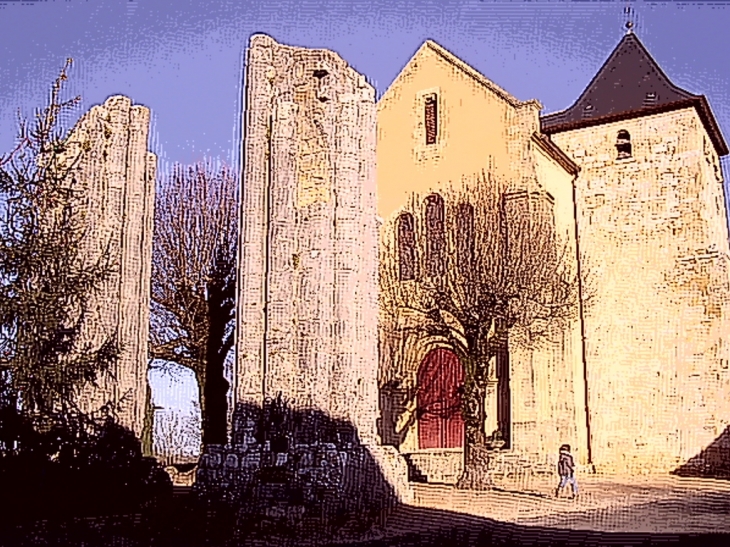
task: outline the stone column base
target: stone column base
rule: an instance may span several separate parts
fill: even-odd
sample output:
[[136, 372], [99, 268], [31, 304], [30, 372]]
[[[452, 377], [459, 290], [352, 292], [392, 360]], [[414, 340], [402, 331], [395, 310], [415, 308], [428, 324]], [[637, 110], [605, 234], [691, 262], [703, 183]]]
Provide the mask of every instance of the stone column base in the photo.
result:
[[370, 444], [367, 448], [388, 484], [393, 488], [398, 502], [405, 504], [413, 503], [414, 499], [414, 494], [413, 489], [408, 479], [408, 466], [407, 462], [403, 456], [395, 447]]
[[201, 457], [193, 490], [201, 501], [212, 503], [223, 503], [236, 507], [239, 513], [253, 518], [252, 522], [266, 521], [269, 527], [287, 529], [298, 534], [308, 530], [322, 529], [336, 532], [346, 521], [377, 524], [379, 516], [399, 503], [407, 503], [413, 501], [413, 493], [408, 482], [408, 472], [405, 460], [393, 447], [358, 445], [337, 445], [330, 443], [292, 445], [286, 453], [273, 453], [267, 445], [209, 446]]

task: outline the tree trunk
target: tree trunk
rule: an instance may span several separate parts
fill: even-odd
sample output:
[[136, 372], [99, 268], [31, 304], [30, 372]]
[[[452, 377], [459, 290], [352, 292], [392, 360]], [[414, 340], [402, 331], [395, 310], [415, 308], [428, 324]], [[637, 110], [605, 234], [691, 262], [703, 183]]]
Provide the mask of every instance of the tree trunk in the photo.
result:
[[154, 408], [151, 393], [151, 388], [148, 381], [146, 381], [145, 411], [144, 418], [144, 422], [142, 434], [142, 451], [144, 456], [153, 456], [154, 416]]
[[222, 341], [226, 338], [226, 329], [229, 319], [226, 314], [219, 311], [218, 301], [222, 295], [217, 291], [211, 291], [211, 301], [216, 304], [215, 313], [211, 313], [209, 317], [209, 330], [205, 348], [206, 358], [206, 380], [204, 385], [205, 411], [202, 417], [202, 437], [204, 445], [217, 444], [228, 444], [228, 396], [229, 383], [225, 377], [225, 361], [228, 353], [225, 345]]
[[203, 446], [212, 445], [224, 445], [228, 443], [228, 395], [229, 383], [225, 377], [225, 361], [227, 354], [226, 348], [221, 342], [228, 319], [224, 317], [209, 316], [208, 325], [208, 335], [203, 342], [205, 362], [201, 364], [196, 372], [196, 378], [199, 390], [199, 398], [201, 417], [201, 439]]
[[487, 435], [485, 431], [486, 413], [485, 405], [486, 401], [490, 340], [483, 325], [472, 329], [466, 329], [468, 347], [471, 355], [467, 360], [468, 366], [466, 367], [464, 412], [465, 417], [464, 470], [457, 484], [457, 488], [480, 490], [488, 489], [493, 486], [490, 475], [490, 448], [487, 444]]
[[197, 370], [195, 372], [196, 381], [198, 386], [198, 402], [200, 411], [201, 445], [201, 453], [206, 443], [205, 440], [205, 428], [207, 421], [206, 417], [207, 411], [206, 397], [205, 394], [206, 377], [205, 373]]
[[490, 488], [492, 484], [489, 475], [489, 466], [490, 458], [487, 443], [487, 437], [484, 429], [486, 418], [485, 406], [486, 398], [486, 391], [485, 386], [481, 385], [476, 377], [468, 378], [465, 392], [465, 432], [464, 455], [464, 471], [457, 484], [457, 488], [481, 490]]
[[235, 296], [235, 260], [222, 252], [216, 255], [213, 269], [207, 287], [207, 335], [205, 343], [205, 369], [206, 381], [204, 385], [205, 407], [202, 424], [204, 445], [217, 444], [228, 444], [228, 395], [229, 383], [225, 377], [225, 361], [232, 344], [232, 334], [227, 330], [234, 316]]
[[215, 444], [225, 445], [228, 441], [228, 392], [230, 385], [225, 376], [225, 359], [226, 355], [222, 355], [218, 345], [213, 341], [213, 337], [209, 337], [206, 346], [206, 360], [195, 372], [199, 393], [199, 403], [201, 415], [201, 439], [203, 446]]
[[227, 424], [228, 418], [228, 403], [227, 396], [229, 384], [224, 375], [224, 359], [217, 355], [208, 358], [206, 366], [206, 380], [203, 388], [204, 396], [204, 406], [201, 406], [202, 418], [202, 440], [204, 445], [217, 444], [227, 444], [228, 438], [227, 434], [228, 430]]
[[493, 483], [491, 478], [490, 467], [492, 459], [491, 450], [485, 442], [466, 443], [464, 454], [464, 471], [457, 484], [457, 488], [475, 490], [487, 490], [493, 488]]

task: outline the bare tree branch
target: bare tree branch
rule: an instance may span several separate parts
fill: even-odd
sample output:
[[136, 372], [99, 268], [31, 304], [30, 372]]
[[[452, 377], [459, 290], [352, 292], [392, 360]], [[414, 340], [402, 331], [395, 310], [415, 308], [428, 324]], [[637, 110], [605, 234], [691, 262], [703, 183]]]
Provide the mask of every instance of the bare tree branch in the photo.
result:
[[203, 441], [209, 443], [225, 443], [227, 432], [227, 383], [223, 374], [223, 365], [231, 348], [235, 305], [235, 267], [237, 232], [237, 179], [226, 166], [215, 168], [210, 161], [186, 167], [177, 164], [168, 178], [160, 183], [157, 195], [152, 272], [151, 358], [174, 362], [193, 371], [199, 384], [200, 401], [203, 417]]
[[[463, 407], [466, 429], [466, 453], [485, 446], [489, 438], [484, 430], [486, 385], [488, 377], [497, 377], [502, 394], [509, 390], [509, 367], [505, 364], [508, 335], [517, 327], [528, 336], [520, 338], [520, 343], [534, 344], [562, 329], [578, 314], [578, 285], [575, 259], [566, 242], [557, 242], [551, 198], [540, 189], [508, 192], [508, 184], [484, 172], [468, 181], [446, 187], [441, 194], [444, 211], [429, 219], [424, 204], [440, 200], [414, 194], [407, 212], [414, 216], [419, 275], [412, 279], [400, 279], [402, 250], [395, 224], [386, 226], [381, 244], [380, 270], [381, 330], [383, 334], [383, 353], [389, 356], [388, 365], [395, 368], [404, 359], [409, 337], [429, 335], [445, 339], [461, 358], [466, 374]], [[401, 314], [409, 311], [422, 320], [418, 328], [408, 331], [399, 324]], [[383, 372], [384, 382], [413, 378], [400, 369]], [[408, 385], [407, 407], [415, 404], [419, 386]], [[482, 463], [474, 459], [466, 458], [467, 471]], [[445, 249], [428, 240], [445, 237]], [[433, 259], [442, 261], [441, 268], [427, 267]], [[500, 425], [500, 436], [508, 436], [508, 427]]]

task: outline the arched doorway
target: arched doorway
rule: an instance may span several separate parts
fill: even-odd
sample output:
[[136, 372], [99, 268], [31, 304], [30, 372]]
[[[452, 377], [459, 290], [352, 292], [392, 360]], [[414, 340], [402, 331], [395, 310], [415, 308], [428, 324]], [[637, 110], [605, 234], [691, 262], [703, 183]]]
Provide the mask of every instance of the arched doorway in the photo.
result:
[[462, 414], [462, 396], [464, 381], [464, 370], [456, 354], [449, 349], [439, 348], [429, 352], [420, 365], [417, 376], [418, 439], [420, 449], [435, 448], [459, 448], [463, 446], [464, 434], [464, 422]]

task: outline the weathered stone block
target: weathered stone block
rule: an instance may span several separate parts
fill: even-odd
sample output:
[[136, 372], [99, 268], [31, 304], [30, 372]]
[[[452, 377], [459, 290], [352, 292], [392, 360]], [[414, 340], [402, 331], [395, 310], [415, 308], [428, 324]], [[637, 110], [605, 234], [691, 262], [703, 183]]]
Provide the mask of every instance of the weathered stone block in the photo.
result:
[[[730, 308], [727, 304], [728, 272], [721, 265], [728, 255], [727, 216], [713, 167], [717, 157], [694, 108], [690, 108], [556, 134], [552, 138], [582, 166], [576, 187], [580, 247], [595, 294], [585, 309], [586, 354], [591, 412], [594, 461], [599, 471], [674, 471], [681, 462], [700, 456], [730, 422], [730, 377], [712, 372], [720, 369], [725, 350], [714, 350], [730, 328]], [[634, 148], [631, 161], [613, 159], [617, 131], [628, 130]], [[714, 256], [701, 249], [716, 248]]]

